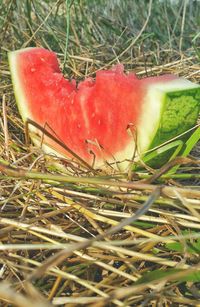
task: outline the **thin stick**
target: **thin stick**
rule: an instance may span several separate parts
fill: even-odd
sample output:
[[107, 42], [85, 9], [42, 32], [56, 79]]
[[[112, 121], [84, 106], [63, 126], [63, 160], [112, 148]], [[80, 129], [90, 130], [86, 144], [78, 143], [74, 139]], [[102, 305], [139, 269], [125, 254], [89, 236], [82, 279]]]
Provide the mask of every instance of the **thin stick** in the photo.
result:
[[183, 35], [185, 23], [186, 12], [186, 8], [188, 3], [188, 0], [184, 0], [183, 13], [182, 21], [181, 26], [180, 42], [179, 43], [179, 50], [181, 53], [182, 47]]
[[8, 125], [7, 121], [7, 117], [6, 102], [6, 98], [4, 93], [2, 100], [3, 117], [3, 123], [4, 135], [5, 143], [4, 141], [5, 147], [5, 148], [7, 159], [9, 156], [8, 146], [9, 140]]
[[186, 165], [191, 163], [198, 164], [200, 163], [200, 161], [198, 160], [191, 159], [186, 157], [177, 157], [170, 161], [159, 169], [159, 170], [154, 173], [150, 178], [142, 180], [142, 182], [151, 183], [152, 183], [164, 174], [175, 166], [182, 164], [182, 165]]
[[70, 23], [70, 8], [73, 2], [73, 0], [72, 1], [68, 0], [66, 0], [66, 11], [67, 9], [66, 16], [66, 39], [65, 43], [64, 58], [63, 67], [63, 71], [65, 70], [65, 66], [67, 58], [68, 50], [69, 35]]

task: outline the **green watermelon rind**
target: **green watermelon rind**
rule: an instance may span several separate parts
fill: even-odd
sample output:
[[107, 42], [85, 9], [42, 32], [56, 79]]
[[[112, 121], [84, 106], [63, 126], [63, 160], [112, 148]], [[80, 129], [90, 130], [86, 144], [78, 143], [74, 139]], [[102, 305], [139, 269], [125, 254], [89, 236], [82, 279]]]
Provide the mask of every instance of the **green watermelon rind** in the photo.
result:
[[188, 130], [196, 123], [198, 117], [200, 105], [199, 100], [200, 102], [200, 88], [195, 88], [181, 91], [177, 91], [165, 94], [165, 102], [163, 106], [160, 124], [158, 128], [157, 132], [149, 148], [151, 149], [162, 143], [167, 141]]
[[[143, 117], [140, 122], [138, 132], [139, 130], [139, 144], [138, 149], [140, 157], [145, 160], [146, 154], [144, 153], [157, 147], [184, 133], [196, 125], [200, 109], [200, 86], [185, 79], [179, 79], [177, 87], [170, 89], [170, 84], [168, 84], [167, 92], [165, 92], [165, 85], [155, 85], [153, 92], [149, 97], [149, 101], [143, 106], [144, 109], [146, 105], [155, 105], [155, 101], [150, 97], [152, 96], [157, 97], [157, 101], [161, 101], [157, 107], [157, 109], [153, 108], [149, 119]], [[147, 164], [153, 167], [159, 167], [167, 161], [173, 153], [173, 150], [169, 150], [159, 155]], [[145, 137], [143, 132], [145, 126], [145, 131], [151, 131], [151, 138], [149, 137], [149, 144], [144, 142]], [[180, 137], [181, 141], [186, 141], [192, 133], [187, 133]], [[153, 127], [150, 122], [154, 116], [155, 124]]]

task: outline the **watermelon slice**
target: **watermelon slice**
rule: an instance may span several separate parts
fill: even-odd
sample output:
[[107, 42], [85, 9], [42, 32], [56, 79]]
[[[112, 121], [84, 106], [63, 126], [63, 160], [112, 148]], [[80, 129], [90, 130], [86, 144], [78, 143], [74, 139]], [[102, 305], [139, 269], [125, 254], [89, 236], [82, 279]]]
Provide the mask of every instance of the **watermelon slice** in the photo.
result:
[[[123, 65], [118, 65], [109, 70], [97, 71], [96, 79], [88, 78], [77, 85], [74, 80], [70, 81], [64, 78], [59, 68], [59, 64], [55, 53], [42, 48], [27, 48], [9, 53], [9, 62], [15, 95], [19, 110], [24, 122], [30, 119], [44, 127], [66, 145], [70, 150], [69, 152], [47, 136], [43, 136], [43, 148], [45, 152], [69, 157], [73, 157], [73, 152], [79, 157], [94, 167], [101, 167], [108, 163], [125, 169], [131, 162], [136, 150], [138, 155], [142, 157], [146, 151], [157, 146], [182, 133], [194, 126], [198, 118], [200, 103], [200, 86], [182, 78], [171, 75], [166, 75], [159, 77], [152, 77], [139, 80], [134, 73], [124, 74]], [[42, 132], [30, 125], [33, 141], [38, 144], [38, 134], [41, 138]]]

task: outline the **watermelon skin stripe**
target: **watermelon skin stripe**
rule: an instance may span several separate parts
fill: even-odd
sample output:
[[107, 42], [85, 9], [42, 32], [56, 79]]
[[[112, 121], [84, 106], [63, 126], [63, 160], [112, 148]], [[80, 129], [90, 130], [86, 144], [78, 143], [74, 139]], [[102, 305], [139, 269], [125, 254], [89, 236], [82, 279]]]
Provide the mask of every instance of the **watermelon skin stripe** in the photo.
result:
[[[152, 112], [147, 116], [144, 111], [138, 126], [138, 140], [138, 145], [140, 156], [143, 160], [146, 151], [157, 147], [189, 130], [194, 127], [197, 121], [200, 109], [200, 86], [182, 78], [178, 78], [170, 80], [166, 83], [159, 83], [152, 85], [151, 78], [149, 78], [150, 83], [145, 100], [148, 100], [143, 104], [143, 108], [147, 107]], [[157, 168], [163, 165], [170, 157], [175, 149], [174, 150], [166, 152], [153, 159], [148, 165]], [[185, 142], [192, 132], [180, 137], [183, 142]], [[148, 84], [148, 77], [143, 81]], [[151, 124], [152, 117], [154, 120], [154, 125]], [[165, 76], [160, 77], [164, 78]]]
[[[123, 73], [123, 65], [118, 65], [112, 69], [105, 71], [97, 71], [96, 80], [89, 78], [81, 82], [76, 86], [75, 81], [65, 80], [60, 71], [56, 54], [43, 48], [28, 48], [11, 52], [8, 56], [14, 91], [19, 111], [25, 123], [28, 117], [42, 126], [48, 124], [58, 137], [62, 141], [73, 151], [92, 166], [95, 155], [95, 168], [106, 166], [105, 161], [122, 170], [129, 168], [136, 147], [139, 157], [143, 157], [145, 152], [186, 131], [195, 125], [198, 117], [200, 105], [200, 86], [182, 78], [171, 75], [166, 75], [159, 77], [152, 77], [139, 80], [133, 73], [127, 74]], [[44, 139], [43, 150], [48, 153], [53, 153], [59, 156], [70, 156], [67, 152], [46, 137]], [[163, 157], [154, 163], [155, 168], [165, 162], [167, 156]], [[39, 145], [38, 138], [32, 137], [34, 142]], [[38, 134], [37, 130], [31, 126], [31, 131]], [[137, 138], [137, 144], [134, 143]]]
[[173, 138], [178, 135], [190, 129], [196, 121], [198, 117], [199, 111], [200, 89], [197, 91], [195, 87], [194, 89], [192, 89], [168, 93], [165, 96], [165, 103], [163, 107], [160, 124], [159, 128], [149, 148], [153, 148], [159, 144], [167, 141], [171, 138]]

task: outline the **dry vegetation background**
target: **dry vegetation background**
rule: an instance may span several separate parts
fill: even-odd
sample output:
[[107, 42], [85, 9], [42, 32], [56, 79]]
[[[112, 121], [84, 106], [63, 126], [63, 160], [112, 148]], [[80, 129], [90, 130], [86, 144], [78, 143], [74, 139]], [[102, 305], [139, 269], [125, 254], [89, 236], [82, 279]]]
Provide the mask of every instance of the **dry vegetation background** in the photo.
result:
[[[200, 2], [189, 0], [172, 1], [142, 0], [76, 0], [72, 1], [16, 0], [0, 0], [0, 7], [0, 157], [0, 306], [79, 306], [83, 305], [95, 307], [106, 306], [200, 306], [200, 264], [199, 260], [200, 246], [200, 226], [199, 151], [197, 145], [189, 157], [175, 160], [174, 164], [182, 164], [175, 174], [168, 173], [171, 163], [160, 170], [143, 169], [132, 174], [115, 172], [111, 174], [91, 171], [74, 162], [45, 155], [40, 149], [26, 143], [24, 126], [17, 110], [12, 88], [7, 58], [8, 51], [31, 46], [42, 46], [57, 52], [64, 73], [71, 78], [80, 80], [89, 75], [93, 76], [98, 69], [108, 67], [118, 62], [124, 63], [126, 70], [134, 70], [139, 76], [156, 75], [163, 73], [175, 73], [197, 83], [200, 77], [200, 43]], [[199, 140], [199, 129], [194, 144]]]

